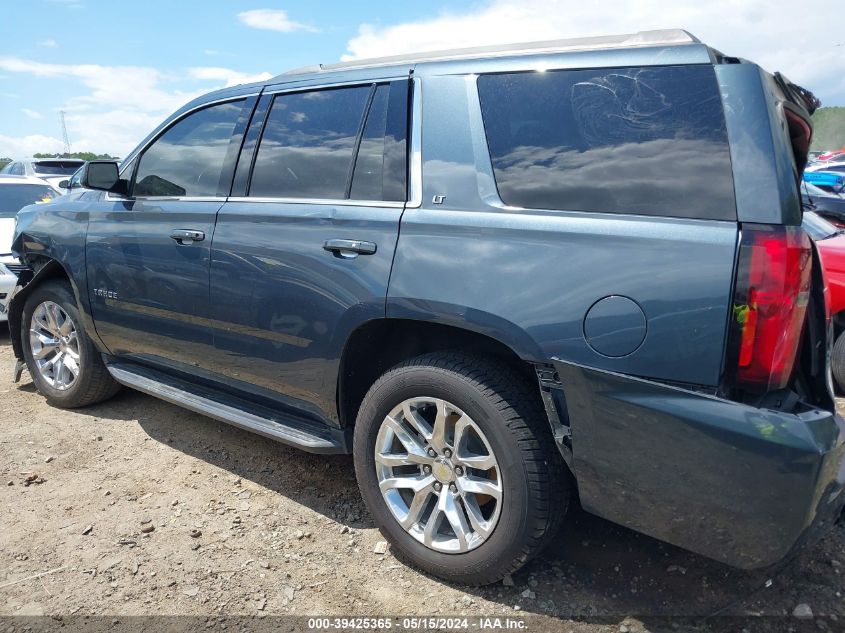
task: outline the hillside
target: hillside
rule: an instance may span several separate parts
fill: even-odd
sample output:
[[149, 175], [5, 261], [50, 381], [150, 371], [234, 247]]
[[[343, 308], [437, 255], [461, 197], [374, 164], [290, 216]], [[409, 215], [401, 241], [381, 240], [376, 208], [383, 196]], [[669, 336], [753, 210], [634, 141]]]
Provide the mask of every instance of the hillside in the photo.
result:
[[845, 107], [827, 107], [818, 109], [813, 116], [814, 134], [811, 149], [816, 151], [831, 150], [845, 147]]

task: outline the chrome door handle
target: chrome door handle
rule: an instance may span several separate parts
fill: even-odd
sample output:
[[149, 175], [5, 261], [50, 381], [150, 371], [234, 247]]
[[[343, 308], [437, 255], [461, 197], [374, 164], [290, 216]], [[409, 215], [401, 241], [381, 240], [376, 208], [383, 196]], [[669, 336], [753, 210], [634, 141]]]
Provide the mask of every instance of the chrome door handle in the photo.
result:
[[203, 241], [205, 238], [205, 233], [197, 230], [183, 230], [173, 230], [170, 235], [170, 237], [182, 245], [191, 244], [189, 243]]
[[367, 241], [343, 239], [330, 239], [325, 242], [323, 246], [324, 250], [334, 253], [336, 257], [353, 258], [359, 255], [370, 255], [375, 253], [377, 249], [377, 244]]

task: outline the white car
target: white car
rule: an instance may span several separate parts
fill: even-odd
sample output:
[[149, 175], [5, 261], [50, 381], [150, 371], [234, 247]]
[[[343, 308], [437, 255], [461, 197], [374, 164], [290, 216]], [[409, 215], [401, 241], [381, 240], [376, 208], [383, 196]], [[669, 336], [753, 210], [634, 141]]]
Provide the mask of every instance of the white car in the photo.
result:
[[822, 162], [816, 162], [806, 168], [806, 171], [814, 172], [819, 171], [827, 171], [841, 173], [845, 174], [845, 161], [835, 160], [836, 161]]
[[25, 158], [12, 161], [0, 171], [0, 175], [30, 176], [42, 179], [48, 182], [57, 189], [61, 189], [60, 183], [69, 179], [72, 174], [87, 162], [81, 159], [65, 158]]
[[17, 276], [23, 267], [11, 251], [17, 213], [21, 208], [34, 203], [45, 202], [61, 195], [61, 191], [40, 178], [0, 175], [0, 323], [7, 320], [6, 308], [17, 281]]

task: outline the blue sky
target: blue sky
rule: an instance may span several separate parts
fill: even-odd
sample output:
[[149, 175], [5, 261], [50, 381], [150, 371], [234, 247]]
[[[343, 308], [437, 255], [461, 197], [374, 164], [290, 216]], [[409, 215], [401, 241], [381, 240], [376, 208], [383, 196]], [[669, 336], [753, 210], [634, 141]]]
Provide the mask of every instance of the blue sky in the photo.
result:
[[825, 7], [835, 8], [840, 0], [815, 0], [812, 11], [796, 14], [794, 0], [675, 0], [670, 4], [656, 0], [619, 0], [600, 4], [569, 0], [502, 0], [403, 2], [375, 0], [366, 3], [262, 0], [143, 1], [87, 0], [5, 0], [0, 21], [0, 156], [61, 150], [58, 110], [65, 110], [72, 149], [125, 154], [159, 122], [186, 101], [203, 92], [312, 63], [459, 46], [629, 32], [653, 28], [686, 28], [726, 53], [751, 58], [770, 70], [780, 70], [818, 94], [826, 105], [845, 105], [845, 35], [838, 20], [825, 19]]

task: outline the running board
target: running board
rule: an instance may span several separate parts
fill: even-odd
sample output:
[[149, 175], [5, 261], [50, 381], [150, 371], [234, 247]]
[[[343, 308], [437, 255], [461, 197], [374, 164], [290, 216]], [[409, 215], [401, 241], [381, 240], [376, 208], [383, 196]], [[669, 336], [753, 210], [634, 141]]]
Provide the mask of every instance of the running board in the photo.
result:
[[346, 435], [341, 429], [321, 428], [306, 428], [318, 426], [311, 422], [301, 421], [292, 416], [283, 416], [277, 412], [263, 409], [260, 414], [244, 410], [250, 407], [248, 401], [237, 398], [226, 397], [232, 401], [245, 406], [238, 407], [221, 402], [223, 395], [201, 387], [196, 388], [205, 395], [200, 395], [186, 388], [195, 386], [179, 379], [175, 379], [145, 367], [122, 363], [108, 363], [106, 367], [113, 378], [120, 384], [189, 410], [309, 452], [322, 454], [349, 453]]

